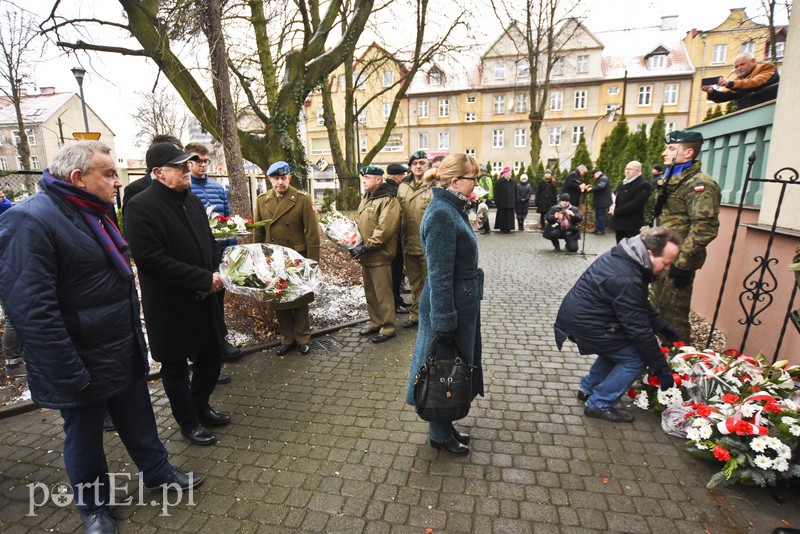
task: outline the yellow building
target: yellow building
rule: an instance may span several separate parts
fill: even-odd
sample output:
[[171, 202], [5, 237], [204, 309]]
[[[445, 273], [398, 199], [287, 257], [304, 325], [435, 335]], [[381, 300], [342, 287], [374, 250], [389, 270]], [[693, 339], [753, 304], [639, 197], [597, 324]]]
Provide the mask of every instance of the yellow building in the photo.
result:
[[703, 78], [723, 76], [727, 78], [733, 76], [733, 61], [741, 52], [751, 52], [760, 61], [773, 61], [780, 69], [783, 59], [787, 27], [776, 28], [776, 58], [772, 58], [769, 26], [756, 23], [749, 19], [744, 8], [735, 8], [730, 10], [729, 16], [720, 25], [708, 30], [700, 30], [694, 29], [687, 33], [684, 40], [690, 59], [696, 70], [693, 84], [695, 96], [692, 103], [690, 124], [702, 122], [708, 111], [718, 104], [707, 100], [699, 89]]

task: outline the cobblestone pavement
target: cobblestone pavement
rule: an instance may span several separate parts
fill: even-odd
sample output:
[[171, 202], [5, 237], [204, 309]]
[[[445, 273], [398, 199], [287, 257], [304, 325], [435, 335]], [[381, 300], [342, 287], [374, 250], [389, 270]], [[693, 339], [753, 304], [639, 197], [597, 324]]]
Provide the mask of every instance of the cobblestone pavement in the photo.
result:
[[[574, 391], [593, 359], [579, 356], [571, 345], [562, 354], [555, 350], [551, 325], [563, 294], [594, 257], [555, 253], [538, 232], [478, 235], [487, 284], [482, 312], [487, 396], [477, 400], [470, 415], [458, 425], [473, 436], [471, 455], [455, 459], [433, 449], [426, 443], [426, 427], [402, 401], [415, 332], [399, 328], [397, 339], [375, 346], [351, 328], [316, 340], [312, 355], [277, 357], [271, 352], [252, 354], [226, 367], [234, 381], [218, 388], [213, 400], [218, 409], [232, 412], [235, 423], [218, 431], [219, 443], [210, 447], [188, 446], [172, 419], [160, 382], [150, 384], [161, 436], [177, 466], [205, 474], [206, 483], [182, 504], [163, 512], [163, 496], [140, 498], [133, 482], [128, 486], [135, 505], [114, 507], [121, 532], [281, 533], [286, 532], [399, 533], [529, 533], [632, 532], [699, 533], [770, 532], [784, 520], [800, 525], [797, 494], [788, 492], [786, 504], [779, 505], [760, 488], [705, 489], [705, 483], [715, 467], [686, 455], [681, 440], [663, 434], [656, 415], [637, 411], [634, 424], [616, 425], [584, 417]], [[0, 420], [0, 532], [77, 532], [81, 524], [73, 508], [47, 503], [29, 515], [29, 484], [40, 481], [48, 486], [67, 481], [63, 465], [61, 420], [55, 411], [37, 411]], [[130, 473], [135, 471], [116, 434], [106, 434], [110, 470]], [[603, 252], [613, 245], [613, 236], [588, 236], [587, 252]]]

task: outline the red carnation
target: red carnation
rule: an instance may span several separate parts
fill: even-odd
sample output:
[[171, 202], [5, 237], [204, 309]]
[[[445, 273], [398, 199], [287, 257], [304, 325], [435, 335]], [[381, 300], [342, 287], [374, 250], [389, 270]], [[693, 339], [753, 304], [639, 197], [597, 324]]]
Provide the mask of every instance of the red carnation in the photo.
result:
[[740, 420], [735, 422], [735, 433], [739, 435], [748, 435], [753, 434], [751, 430], [752, 426], [750, 423]]
[[695, 409], [699, 415], [705, 418], [707, 418], [712, 412], [712, 408], [707, 405], [703, 403], [698, 403], [695, 407]]
[[730, 460], [730, 455], [729, 451], [719, 445], [715, 445], [713, 452], [714, 456], [721, 462], [726, 462]]
[[756, 386], [751, 386], [750, 388], [752, 392], [757, 392], [761, 391], [761, 388]]
[[668, 347], [661, 347], [661, 352], [664, 354], [669, 354], [670, 350]]
[[629, 388], [627, 392], [627, 395], [632, 399], [636, 399], [636, 398], [638, 395], [638, 391], [633, 388]]
[[776, 413], [780, 414], [782, 410], [781, 408], [777, 403], [773, 402], [769, 402], [764, 406], [764, 410], [768, 412]]
[[732, 404], [739, 400], [739, 396], [731, 393], [728, 393], [724, 395], [723, 394], [722, 401], [728, 404]]
[[685, 343], [682, 341], [676, 341], [672, 344], [677, 348], [680, 348], [685, 346]]
[[741, 353], [736, 349], [729, 349], [727, 350], [722, 353], [726, 356], [733, 357], [737, 358], [741, 356]]

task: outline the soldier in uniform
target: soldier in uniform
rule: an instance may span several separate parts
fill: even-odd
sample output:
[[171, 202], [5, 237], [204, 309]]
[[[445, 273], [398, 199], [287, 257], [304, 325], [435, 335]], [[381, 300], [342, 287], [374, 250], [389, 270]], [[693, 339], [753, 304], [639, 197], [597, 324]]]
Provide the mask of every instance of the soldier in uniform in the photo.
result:
[[424, 211], [432, 197], [430, 182], [425, 182], [422, 178], [428, 166], [427, 154], [423, 151], [417, 151], [410, 156], [409, 163], [411, 174], [403, 180], [398, 189], [397, 199], [400, 205], [402, 217], [401, 230], [405, 269], [412, 289], [412, 301], [409, 318], [401, 325], [405, 328], [410, 328], [416, 326], [419, 320], [418, 305], [427, 275], [427, 263], [421, 246], [420, 235], [420, 226]]
[[360, 330], [360, 335], [365, 336], [377, 333], [372, 339], [372, 343], [382, 343], [395, 336], [395, 309], [392, 291], [392, 274], [391, 265], [396, 253], [400, 224], [400, 209], [398, 201], [392, 196], [387, 185], [383, 181], [384, 171], [379, 167], [371, 165], [360, 169], [365, 192], [358, 209], [357, 223], [364, 242], [351, 250], [351, 255], [361, 263], [367, 307], [370, 320], [367, 327]]
[[[311, 199], [305, 192], [297, 190], [290, 185], [291, 177], [289, 165], [283, 161], [277, 161], [270, 166], [267, 173], [272, 189], [258, 196], [254, 216], [254, 221], [268, 220], [266, 226], [254, 229], [254, 242], [279, 245], [294, 249], [306, 258], [319, 261], [320, 245], [318, 223]], [[308, 354], [310, 337], [309, 310], [308, 305], [315, 299], [312, 292], [294, 301], [286, 303], [271, 303], [278, 319], [281, 336], [281, 344], [276, 351], [276, 355], [284, 355], [296, 347], [301, 354]]]
[[706, 258], [706, 246], [716, 238], [719, 229], [720, 187], [711, 177], [701, 171], [701, 163], [695, 160], [702, 146], [703, 138], [700, 133], [689, 131], [674, 131], [666, 135], [667, 146], [663, 154], [664, 164], [669, 166], [658, 186], [658, 196], [654, 213], [660, 225], [674, 229], [683, 239], [678, 257], [672, 264], [668, 272], [663, 272], [652, 285], [650, 298], [655, 309], [677, 332], [683, 340], [690, 343], [689, 315], [695, 271], [701, 268]]

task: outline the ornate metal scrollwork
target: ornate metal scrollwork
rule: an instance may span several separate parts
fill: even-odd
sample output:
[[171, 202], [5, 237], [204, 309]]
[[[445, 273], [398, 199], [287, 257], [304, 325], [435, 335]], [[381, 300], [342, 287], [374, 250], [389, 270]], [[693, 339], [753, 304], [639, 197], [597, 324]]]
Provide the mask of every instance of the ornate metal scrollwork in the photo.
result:
[[797, 170], [791, 167], [784, 167], [775, 172], [774, 179], [779, 182], [796, 182], [800, 181], [800, 175]]
[[763, 256], [758, 256], [753, 259], [757, 265], [745, 278], [743, 282], [744, 291], [740, 292], [739, 301], [744, 313], [744, 318], [737, 321], [743, 325], [751, 324], [756, 326], [762, 323], [756, 317], [771, 305], [774, 299], [773, 295], [779, 284], [770, 266], [778, 264], [778, 258], [767, 258]]

